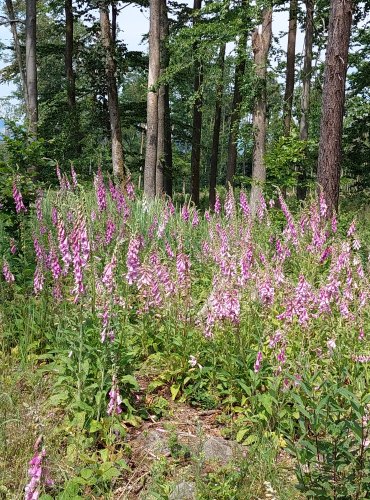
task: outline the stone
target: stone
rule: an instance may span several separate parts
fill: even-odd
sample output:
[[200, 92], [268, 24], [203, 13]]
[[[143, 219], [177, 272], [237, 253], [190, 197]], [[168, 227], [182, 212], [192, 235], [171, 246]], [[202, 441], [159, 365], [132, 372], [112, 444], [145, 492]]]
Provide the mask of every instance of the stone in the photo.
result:
[[196, 498], [196, 490], [195, 483], [193, 482], [182, 481], [176, 485], [169, 497], [169, 500], [195, 500]]
[[218, 461], [224, 464], [226, 464], [232, 460], [234, 454], [233, 449], [228, 443], [225, 439], [219, 437], [211, 436], [204, 442], [202, 451], [204, 457], [206, 461]]
[[147, 433], [142, 433], [140, 440], [141, 446], [143, 449], [143, 451], [156, 456], [156, 457], [163, 456], [170, 456], [170, 449], [167, 442], [166, 436], [156, 430], [152, 430]]

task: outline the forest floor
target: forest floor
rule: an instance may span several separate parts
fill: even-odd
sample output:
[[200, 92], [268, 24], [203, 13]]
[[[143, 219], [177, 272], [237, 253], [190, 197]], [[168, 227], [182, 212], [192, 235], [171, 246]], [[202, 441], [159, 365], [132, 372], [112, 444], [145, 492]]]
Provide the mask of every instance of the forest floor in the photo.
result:
[[[126, 462], [119, 475], [112, 480], [110, 491], [97, 496], [87, 483], [82, 494], [73, 493], [73, 487], [56, 496], [44, 494], [39, 498], [50, 499], [71, 500], [75, 498], [128, 500], [141, 499], [153, 500], [158, 499], [180, 500], [193, 499], [302, 499], [297, 489], [292, 458], [282, 450], [277, 454], [266, 449], [255, 450], [238, 444], [228, 437], [233, 417], [220, 410], [205, 410], [172, 400], [169, 387], [163, 387], [154, 393], [148, 390], [151, 379], [138, 373], [137, 378], [140, 384], [139, 403], [154, 409], [146, 420], [138, 420], [134, 425], [122, 422], [125, 431], [121, 443], [115, 443], [115, 448], [122, 448]], [[68, 451], [70, 441], [66, 435], [65, 412], [53, 405], [52, 387], [53, 383], [52, 376], [45, 374], [41, 365], [25, 370], [17, 363], [16, 350], [9, 356], [2, 356], [0, 372], [1, 390], [0, 398], [1, 432], [5, 452], [0, 459], [0, 500], [24, 498], [23, 488], [27, 482], [27, 465], [35, 434], [48, 436], [49, 444], [47, 462], [49, 476], [67, 478], [81, 474], [81, 466], [78, 460], [71, 461]], [[77, 441], [82, 437], [74, 436]]]

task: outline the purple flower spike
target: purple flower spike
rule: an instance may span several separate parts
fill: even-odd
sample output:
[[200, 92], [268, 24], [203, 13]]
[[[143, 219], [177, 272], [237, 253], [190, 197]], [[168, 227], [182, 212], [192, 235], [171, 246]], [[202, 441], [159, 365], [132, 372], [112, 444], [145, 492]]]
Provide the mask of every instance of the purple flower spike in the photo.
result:
[[15, 181], [13, 184], [13, 198], [15, 203], [16, 209], [16, 213], [18, 214], [22, 212], [27, 212], [27, 210], [23, 202], [23, 199], [21, 194], [17, 187]]

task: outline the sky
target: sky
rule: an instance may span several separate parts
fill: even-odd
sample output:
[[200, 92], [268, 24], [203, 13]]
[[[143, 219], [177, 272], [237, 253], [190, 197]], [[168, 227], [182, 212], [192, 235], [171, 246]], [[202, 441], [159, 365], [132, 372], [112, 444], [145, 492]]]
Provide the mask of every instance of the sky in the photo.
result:
[[[148, 9], [141, 9], [133, 5], [129, 5], [120, 11], [118, 21], [119, 27], [121, 31], [120, 36], [126, 43], [128, 50], [137, 50], [146, 51], [147, 47], [146, 43], [142, 43], [142, 39], [149, 29], [149, 14]], [[288, 12], [273, 13], [273, 35], [276, 36], [281, 32], [286, 32], [288, 25]], [[6, 114], [6, 108], [4, 105], [3, 98], [9, 97], [14, 89], [14, 84], [0, 83], [0, 116]], [[0, 26], [0, 41], [6, 44], [12, 44], [12, 37], [9, 29], [5, 26]], [[304, 34], [298, 30], [297, 35], [297, 45], [296, 50], [298, 54], [303, 50]], [[280, 40], [281, 47], [286, 51], [287, 35]], [[0, 69], [7, 63], [0, 59]], [[188, 5], [192, 0], [187, 0]]]

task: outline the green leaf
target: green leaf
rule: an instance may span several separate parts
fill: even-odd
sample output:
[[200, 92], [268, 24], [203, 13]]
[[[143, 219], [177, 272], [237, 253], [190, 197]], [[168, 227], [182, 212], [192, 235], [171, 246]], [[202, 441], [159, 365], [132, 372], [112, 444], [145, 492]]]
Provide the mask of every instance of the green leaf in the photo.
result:
[[120, 379], [123, 384], [127, 384], [131, 386], [135, 389], [139, 390], [140, 388], [140, 387], [135, 377], [131, 375], [126, 375], [122, 377]]
[[85, 468], [80, 471], [80, 476], [85, 479], [87, 480], [87, 479], [91, 478], [93, 474], [93, 470], [90, 468]]
[[178, 384], [173, 384], [170, 389], [171, 393], [172, 399], [175, 400], [180, 390], [180, 385]]
[[236, 436], [236, 440], [238, 443], [242, 442], [245, 435], [248, 431], [248, 429], [244, 428], [239, 430]]
[[101, 423], [95, 420], [92, 420], [90, 426], [89, 431], [90, 433], [94, 433], [102, 429], [103, 427]]
[[258, 436], [253, 434], [251, 435], [249, 435], [243, 443], [243, 445], [248, 446], [252, 444], [253, 444], [258, 441]]

